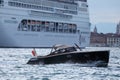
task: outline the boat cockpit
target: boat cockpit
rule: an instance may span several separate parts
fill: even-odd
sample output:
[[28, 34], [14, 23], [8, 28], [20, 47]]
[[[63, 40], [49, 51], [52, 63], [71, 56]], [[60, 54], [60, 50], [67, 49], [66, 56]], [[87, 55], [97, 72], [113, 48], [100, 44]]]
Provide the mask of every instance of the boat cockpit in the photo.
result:
[[60, 45], [61, 46], [56, 45], [58, 46], [54, 46], [50, 54], [51, 55], [62, 53], [72, 52], [77, 51], [76, 47], [72, 46]]

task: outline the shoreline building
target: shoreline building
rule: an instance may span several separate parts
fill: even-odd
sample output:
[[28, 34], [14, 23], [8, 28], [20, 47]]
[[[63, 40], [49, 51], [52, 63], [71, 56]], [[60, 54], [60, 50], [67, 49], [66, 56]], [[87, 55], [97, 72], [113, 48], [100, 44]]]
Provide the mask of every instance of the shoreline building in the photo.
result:
[[116, 34], [120, 35], [120, 21], [117, 25], [116, 30]]
[[99, 47], [106, 46], [106, 38], [105, 34], [101, 33], [98, 33], [97, 31], [97, 27], [95, 25], [94, 30], [95, 31], [91, 32], [90, 42], [90, 46], [93, 47]]
[[91, 32], [90, 42], [90, 46], [93, 47], [102, 47], [106, 46], [107, 40], [106, 39], [106, 35], [102, 33], [97, 33]]
[[96, 24], [94, 28], [94, 33], [98, 33], [97, 30]]
[[107, 33], [105, 34], [101, 33], [97, 33], [97, 29], [95, 25], [94, 32], [91, 32], [90, 42], [90, 46], [93, 47], [120, 47], [120, 22], [118, 25], [117, 23], [117, 27], [116, 31], [118, 32], [114, 33]]
[[120, 35], [116, 34], [111, 34], [113, 33], [109, 34], [106, 34], [106, 39], [107, 39], [106, 43], [107, 41], [106, 46], [111, 47], [120, 47]]

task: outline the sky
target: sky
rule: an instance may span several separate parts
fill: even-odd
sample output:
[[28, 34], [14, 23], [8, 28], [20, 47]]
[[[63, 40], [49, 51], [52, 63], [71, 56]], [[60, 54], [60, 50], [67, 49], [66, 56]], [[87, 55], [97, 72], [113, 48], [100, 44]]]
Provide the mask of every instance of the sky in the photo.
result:
[[120, 0], [88, 0], [89, 10], [90, 17], [90, 21], [92, 25], [91, 26], [91, 31], [93, 31], [95, 25], [96, 25], [98, 32], [103, 33], [115, 33], [116, 31], [116, 26], [118, 22], [119, 24], [120, 20]]

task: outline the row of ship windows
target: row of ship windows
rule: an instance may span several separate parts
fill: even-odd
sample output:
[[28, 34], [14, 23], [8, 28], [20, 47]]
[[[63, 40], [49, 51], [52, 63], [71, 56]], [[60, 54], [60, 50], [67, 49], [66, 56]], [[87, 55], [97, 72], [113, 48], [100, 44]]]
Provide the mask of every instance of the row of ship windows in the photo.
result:
[[0, 5], [3, 5], [4, 1], [2, 0], [0, 0]]
[[70, 15], [61, 14], [53, 13], [49, 13], [36, 11], [31, 11], [30, 14], [31, 15], [44, 17], [48, 17], [54, 19], [54, 18], [57, 19], [71, 19], [73, 17]]
[[38, 32], [42, 31], [49, 32], [53, 32], [66, 33], [70, 33], [74, 34], [78, 32], [79, 34], [79, 30], [77, 30], [77, 25], [76, 24], [62, 23], [55, 22], [43, 21], [28, 20], [22, 20], [18, 27], [18, 31], [29, 31]]
[[50, 11], [54, 11], [54, 9], [53, 8], [40, 6], [28, 4], [16, 2], [9, 2], [8, 4], [9, 6], [13, 6], [17, 7], [26, 8], [37, 9]]
[[[53, 13], [54, 9], [55, 8], [48, 7], [37, 5], [28, 4], [24, 3], [16, 2], [9, 2], [8, 5], [11, 6], [19, 7], [24, 8], [37, 9], [41, 10], [52, 11]], [[73, 14], [77, 14], [77, 11], [64, 10], [56, 9], [55, 12], [60, 13], [64, 13]]]
[[81, 32], [81, 34], [90, 34], [90, 32]]
[[54, 1], [67, 3], [76, 4], [75, 1], [78, 1], [87, 2], [87, 0], [51, 0], [49, 1]]
[[[73, 10], [77, 10], [77, 4], [71, 4], [62, 2], [61, 4], [61, 0], [60, 1], [56, 0], [55, 1], [47, 0], [28, 0], [30, 1], [26, 0], [16, 0], [14, 1], [19, 1], [20, 2], [32, 4], [39, 5], [47, 6], [61, 8]], [[65, 0], [65, 1], [66, 1], [67, 0]], [[71, 0], [69, 0], [69, 1], [70, 1]]]

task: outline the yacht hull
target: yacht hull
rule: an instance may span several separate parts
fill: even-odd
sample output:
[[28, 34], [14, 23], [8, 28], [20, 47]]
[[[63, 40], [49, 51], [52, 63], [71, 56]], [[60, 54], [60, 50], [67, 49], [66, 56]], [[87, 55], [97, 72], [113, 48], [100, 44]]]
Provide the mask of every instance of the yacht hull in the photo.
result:
[[85, 52], [79, 52], [65, 53], [53, 55], [42, 56], [34, 57], [36, 58], [32, 58], [26, 63], [29, 64], [33, 64], [31, 65], [38, 64], [53, 64], [68, 63], [75, 63], [86, 64], [82, 66], [89, 66], [102, 67], [106, 67], [108, 66], [109, 58], [109, 51], [87, 51]]

